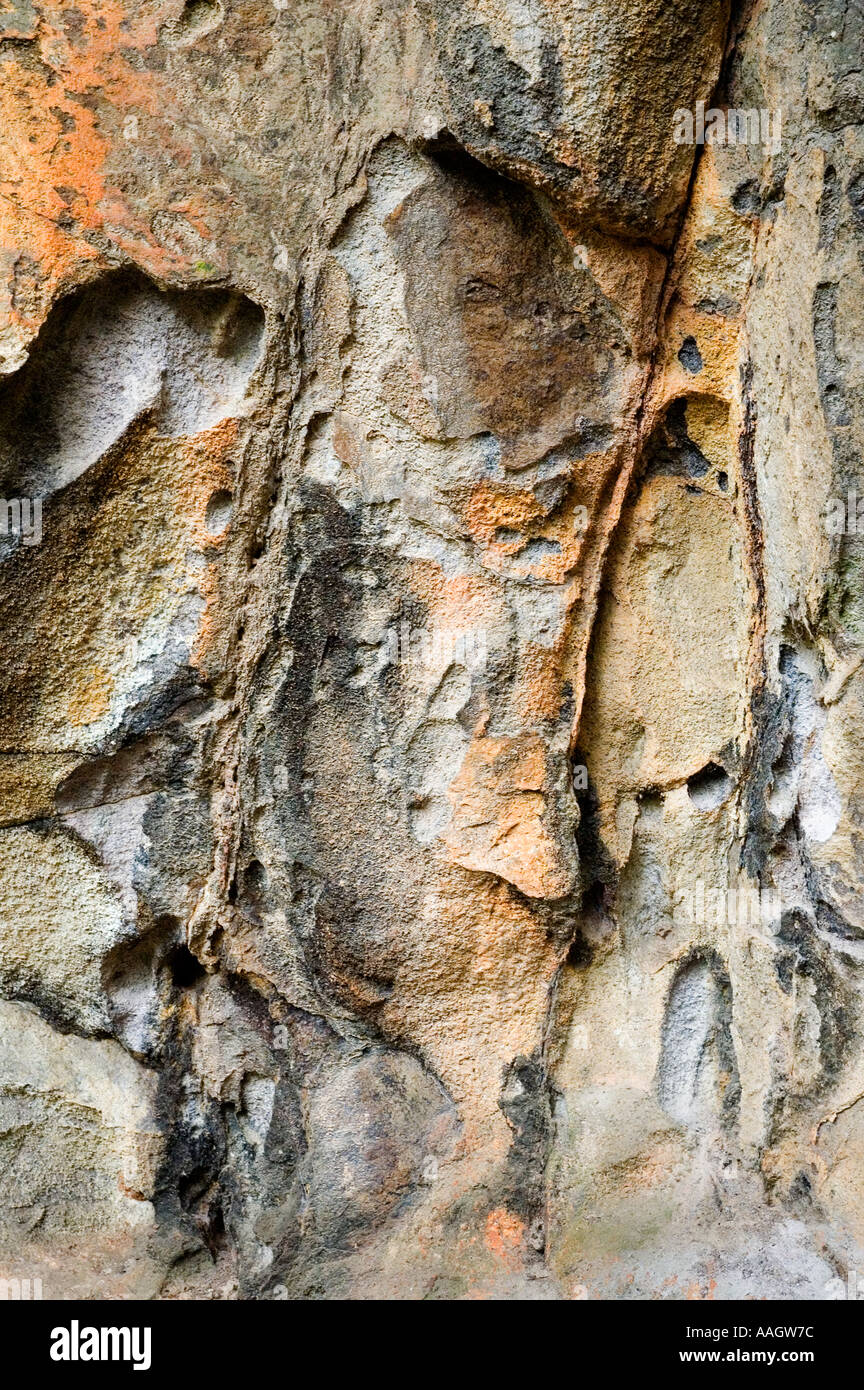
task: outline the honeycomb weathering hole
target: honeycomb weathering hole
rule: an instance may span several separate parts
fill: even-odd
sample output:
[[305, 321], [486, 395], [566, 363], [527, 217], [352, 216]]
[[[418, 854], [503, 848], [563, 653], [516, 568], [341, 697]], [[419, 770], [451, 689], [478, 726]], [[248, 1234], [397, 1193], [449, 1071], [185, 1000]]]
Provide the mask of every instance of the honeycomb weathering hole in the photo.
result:
[[240, 294], [223, 290], [161, 291], [143, 276], [124, 272], [107, 277], [58, 302], [31, 348], [29, 361], [0, 388], [0, 482], [6, 490], [43, 497], [67, 485], [98, 461], [138, 418], [149, 416], [161, 436], [192, 436], [244, 410], [247, 389], [263, 345], [264, 314], [259, 307]]
[[711, 762], [688, 779], [687, 786], [689, 797], [697, 809], [705, 811], [712, 810], [721, 805], [730, 795], [733, 785], [732, 780], [722, 767], [715, 763]]
[[207, 505], [205, 517], [205, 525], [208, 533], [212, 538], [221, 535], [229, 525], [233, 511], [233, 494], [227, 490], [218, 490], [212, 494]]

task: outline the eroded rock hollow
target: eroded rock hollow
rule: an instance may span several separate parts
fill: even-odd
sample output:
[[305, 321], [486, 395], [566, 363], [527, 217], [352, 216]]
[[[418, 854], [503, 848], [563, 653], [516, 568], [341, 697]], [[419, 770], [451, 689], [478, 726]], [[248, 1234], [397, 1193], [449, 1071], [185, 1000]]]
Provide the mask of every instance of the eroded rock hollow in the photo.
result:
[[0, 1035], [0, 1276], [41, 1280], [47, 1298], [533, 1299], [695, 1297], [822, 1298], [864, 1260], [864, 580], [856, 488], [864, 489], [864, 13], [860, 0], [351, 0], [5, 1], [0, 9]]

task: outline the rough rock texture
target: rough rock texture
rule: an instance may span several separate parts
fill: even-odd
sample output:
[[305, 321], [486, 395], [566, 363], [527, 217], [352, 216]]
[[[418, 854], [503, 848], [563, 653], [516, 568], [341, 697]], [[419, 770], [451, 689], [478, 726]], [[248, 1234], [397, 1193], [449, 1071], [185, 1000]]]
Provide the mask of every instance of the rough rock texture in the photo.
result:
[[[46, 1298], [823, 1298], [864, 1256], [864, 541], [826, 526], [826, 508], [864, 484], [864, 8], [854, 0], [373, 0], [83, 0], [63, 6], [0, 0], [0, 493], [43, 500], [42, 543], [0, 535], [0, 1275], [42, 1277]], [[780, 143], [676, 144], [673, 113], [714, 106], [783, 113]]]

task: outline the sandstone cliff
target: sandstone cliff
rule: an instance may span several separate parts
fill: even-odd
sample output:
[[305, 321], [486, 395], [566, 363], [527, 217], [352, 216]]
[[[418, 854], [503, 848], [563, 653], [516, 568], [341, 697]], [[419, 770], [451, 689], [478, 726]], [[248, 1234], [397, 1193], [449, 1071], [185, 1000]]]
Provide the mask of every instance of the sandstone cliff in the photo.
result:
[[0, 487], [9, 522], [0, 549], [0, 1274], [42, 1278], [46, 1296], [97, 1298], [818, 1298], [864, 1260], [864, 567], [855, 489], [864, 490], [864, 5], [855, 0], [260, 0], [3, 0], [0, 4]]

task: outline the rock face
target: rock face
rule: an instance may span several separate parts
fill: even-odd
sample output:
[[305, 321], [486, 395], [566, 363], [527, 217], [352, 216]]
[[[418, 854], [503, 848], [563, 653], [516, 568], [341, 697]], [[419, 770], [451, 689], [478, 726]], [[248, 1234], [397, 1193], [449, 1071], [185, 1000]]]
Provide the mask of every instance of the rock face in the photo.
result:
[[83, 0], [62, 8], [5, 0], [0, 7], [0, 633], [0, 1276], [41, 1278], [46, 1298], [826, 1298], [864, 1259], [864, 564], [855, 490], [864, 491], [864, 12], [859, 0], [468, 0]]

